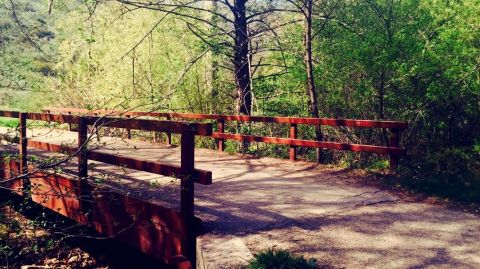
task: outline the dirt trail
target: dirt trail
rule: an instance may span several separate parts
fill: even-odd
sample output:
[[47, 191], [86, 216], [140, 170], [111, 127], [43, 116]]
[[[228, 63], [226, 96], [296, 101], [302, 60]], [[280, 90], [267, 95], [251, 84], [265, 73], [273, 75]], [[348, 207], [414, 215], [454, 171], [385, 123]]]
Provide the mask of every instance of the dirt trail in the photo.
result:
[[[213, 172], [214, 184], [209, 186], [195, 185], [196, 215], [204, 220], [208, 233], [214, 236], [233, 234], [241, 238], [252, 252], [275, 246], [287, 249], [337, 266], [349, 268], [480, 268], [480, 216], [428, 204], [404, 201], [395, 195], [372, 187], [362, 186], [341, 171], [318, 167], [313, 164], [268, 158], [250, 159], [209, 150], [199, 149], [195, 151], [196, 167]], [[103, 164], [97, 164], [98, 172], [118, 175], [114, 186], [136, 188], [138, 194], [150, 200], [165, 203], [175, 202], [178, 196], [178, 183], [167, 178], [136, 171], [121, 169]], [[116, 138], [106, 138], [102, 140], [101, 150], [134, 157], [171, 163], [179, 163], [179, 149], [157, 144], [130, 141], [126, 142]], [[51, 131], [48, 135], [35, 129], [34, 139], [56, 143], [76, 139], [76, 133]], [[0, 128], [0, 132], [7, 131]]]

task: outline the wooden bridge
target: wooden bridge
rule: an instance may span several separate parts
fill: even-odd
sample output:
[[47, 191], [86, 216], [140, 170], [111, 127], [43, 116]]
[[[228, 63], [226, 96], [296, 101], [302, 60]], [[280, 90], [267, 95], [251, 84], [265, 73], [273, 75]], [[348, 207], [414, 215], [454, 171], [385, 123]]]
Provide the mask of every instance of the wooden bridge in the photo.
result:
[[[273, 228], [284, 229], [294, 223], [309, 226], [308, 230], [315, 230], [312, 226], [319, 225], [313, 216], [320, 214], [328, 216], [342, 208], [385, 201], [396, 201], [391, 195], [364, 187], [351, 187], [338, 182], [340, 174], [334, 171], [324, 171], [310, 163], [265, 159], [255, 160], [222, 153], [225, 139], [281, 144], [290, 147], [290, 159], [295, 160], [297, 147], [314, 147], [375, 153], [389, 156], [391, 166], [395, 167], [404, 150], [399, 146], [400, 133], [408, 126], [403, 122], [275, 117], [230, 116], [222, 115], [102, 111], [48, 108], [44, 113], [27, 113], [0, 111], [0, 117], [18, 118], [21, 122], [17, 133], [11, 134], [3, 128], [4, 139], [11, 140], [18, 136], [18, 158], [4, 159], [0, 173], [5, 185], [24, 196], [82, 224], [91, 226], [99, 232], [112, 236], [137, 248], [142, 251], [178, 268], [195, 267], [195, 238], [203, 221], [204, 229], [214, 234], [248, 234], [250, 242], [255, 242], [255, 233]], [[297, 138], [297, 128], [299, 124], [389, 129], [390, 139], [388, 146], [350, 144], [335, 142], [302, 140]], [[225, 123], [229, 121], [271, 122], [290, 125], [288, 138], [225, 133]], [[167, 133], [167, 143], [171, 143], [171, 134], [180, 135], [180, 147], [129, 140], [111, 136], [95, 139], [95, 131], [99, 128], [126, 129], [130, 137], [132, 130], [160, 132]], [[195, 136], [213, 137], [216, 141], [219, 152], [195, 148]], [[33, 128], [27, 131], [27, 119], [32, 127], [35, 122], [47, 122], [73, 125], [71, 130], [47, 128]], [[52, 171], [52, 156], [56, 157], [62, 173]], [[214, 120], [218, 124], [178, 121], [178, 120]], [[39, 159], [50, 160], [50, 165], [43, 162], [31, 162], [28, 156], [34, 156]], [[175, 177], [179, 182], [171, 181]]]

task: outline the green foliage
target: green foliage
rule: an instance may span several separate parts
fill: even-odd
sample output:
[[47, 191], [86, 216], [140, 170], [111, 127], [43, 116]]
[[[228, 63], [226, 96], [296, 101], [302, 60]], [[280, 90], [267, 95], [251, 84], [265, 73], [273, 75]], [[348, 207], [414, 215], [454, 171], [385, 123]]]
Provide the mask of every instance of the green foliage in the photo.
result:
[[0, 126], [2, 126], [12, 128], [16, 128], [18, 126], [19, 122], [19, 120], [18, 119], [4, 118], [0, 118]]
[[55, 45], [54, 41], [55, 35], [51, 27], [56, 18], [54, 15], [49, 16], [46, 8], [46, 4], [42, 1], [14, 0], [16, 1], [0, 1], [0, 106], [6, 106], [29, 110], [37, 110], [49, 96], [46, 92], [47, 83], [47, 79], [55, 75], [53, 71], [53, 56], [55, 49]]
[[310, 259], [308, 260], [301, 256], [296, 255], [289, 252], [285, 250], [271, 249], [267, 249], [267, 250], [254, 254], [254, 258], [249, 262], [248, 269], [312, 269], [321, 268], [317, 265], [317, 261], [314, 259]]
[[480, 153], [474, 149], [470, 148], [451, 148], [442, 149], [424, 156], [412, 158], [403, 169], [400, 179], [403, 185], [415, 190], [434, 195], [461, 201], [469, 202], [480, 203]]
[[[59, 37], [59, 56], [55, 71], [58, 75], [53, 84], [57, 97], [55, 101], [67, 106], [95, 108], [132, 108], [148, 110], [156, 110], [179, 109], [183, 111], [210, 112], [214, 104], [219, 105], [218, 99], [211, 99], [209, 94], [212, 90], [210, 74], [212, 55], [194, 35], [185, 30], [185, 22], [173, 16], [160, 17], [158, 12], [139, 9], [125, 13], [121, 4], [110, 2], [98, 6], [92, 16], [84, 6], [68, 13], [69, 20], [64, 20], [56, 25], [58, 32], [62, 33]], [[155, 27], [159, 19], [163, 22]]]
[[[421, 1], [417, 0], [395, 1], [378, 0], [358, 1], [327, 1], [320, 2], [323, 11], [335, 8], [330, 21], [314, 16], [314, 74], [319, 96], [320, 115], [324, 117], [345, 118], [406, 120], [410, 126], [402, 135], [402, 144], [410, 154], [401, 163], [401, 175], [412, 188], [416, 186], [429, 192], [442, 193], [442, 187], [467, 195], [461, 199], [472, 200], [475, 195], [467, 193], [475, 188], [479, 173], [475, 160], [480, 150], [480, 87], [479, 72], [480, 38], [480, 6], [477, 0], [443, 1]], [[139, 110], [150, 110], [231, 114], [235, 110], [234, 101], [236, 92], [229, 56], [229, 41], [204, 24], [174, 15], [146, 9], [125, 10], [125, 6], [113, 1], [55, 1], [54, 12], [47, 16], [47, 1], [16, 0], [19, 17], [46, 55], [30, 44], [12, 19], [9, 1], [1, 1], [0, 12], [0, 105], [27, 109], [40, 107], [50, 100], [54, 105], [90, 108], [129, 108]], [[290, 116], [309, 116], [308, 97], [305, 89], [304, 36], [303, 23], [287, 23], [263, 38], [259, 51], [252, 59], [255, 74], [252, 80], [254, 114], [259, 115]], [[325, 140], [351, 143], [386, 145], [388, 133], [369, 129], [344, 129], [323, 127]], [[325, 150], [326, 161], [346, 166], [381, 170], [387, 165], [382, 156]], [[226, 131], [246, 134], [287, 137], [288, 131], [285, 125], [254, 125], [229, 126]], [[288, 147], [253, 143], [246, 152], [260, 156], [288, 157]], [[276, 13], [274, 19], [289, 22], [303, 19], [296, 14]], [[314, 139], [314, 128], [299, 125], [301, 139]], [[206, 44], [187, 28], [193, 26], [210, 35]], [[314, 160], [314, 149], [298, 148], [301, 158]], [[226, 147], [227, 152], [237, 152], [242, 149], [240, 143], [228, 141]], [[8, 89], [4, 86], [23, 86], [28, 81], [28, 89]], [[201, 146], [214, 147], [213, 142], [200, 140]], [[214, 15], [204, 20], [218, 23]], [[450, 159], [449, 155], [455, 156], [457, 163]]]

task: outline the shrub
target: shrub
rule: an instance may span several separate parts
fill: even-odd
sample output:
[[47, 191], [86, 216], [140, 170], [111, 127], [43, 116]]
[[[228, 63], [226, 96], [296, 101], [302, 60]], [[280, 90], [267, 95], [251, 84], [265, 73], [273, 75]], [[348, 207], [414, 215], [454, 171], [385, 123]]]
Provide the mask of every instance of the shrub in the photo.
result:
[[2, 126], [11, 128], [15, 128], [17, 127], [19, 123], [18, 119], [2, 118], [0, 118], [0, 126]]
[[424, 156], [414, 158], [414, 161], [407, 162], [406, 166], [402, 174], [402, 180], [403, 184], [413, 189], [438, 196], [452, 198], [459, 201], [473, 202], [477, 203], [480, 202], [480, 152], [473, 148], [448, 148], [429, 153]]
[[271, 249], [267, 249], [267, 250], [254, 254], [254, 258], [250, 261], [247, 268], [250, 269], [314, 269], [321, 268], [317, 265], [317, 261], [313, 258], [308, 260], [301, 256], [296, 255], [284, 250]]

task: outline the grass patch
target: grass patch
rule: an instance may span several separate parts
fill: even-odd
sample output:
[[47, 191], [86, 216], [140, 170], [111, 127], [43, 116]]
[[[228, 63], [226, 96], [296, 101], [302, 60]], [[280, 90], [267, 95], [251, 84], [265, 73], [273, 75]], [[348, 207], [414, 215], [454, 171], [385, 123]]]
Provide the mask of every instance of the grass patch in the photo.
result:
[[6, 118], [0, 118], [0, 126], [2, 126], [12, 128], [16, 128], [18, 126], [19, 122], [19, 120], [18, 119]]
[[255, 254], [253, 259], [249, 261], [247, 269], [310, 269], [333, 268], [328, 265], [319, 265], [316, 259], [307, 259], [302, 256], [293, 254], [286, 250], [274, 249], [272, 248]]

